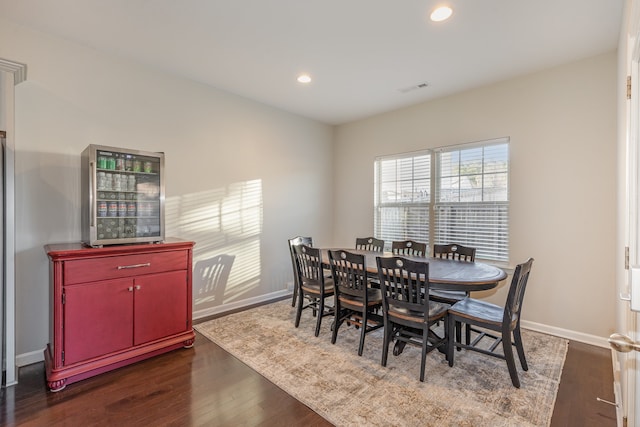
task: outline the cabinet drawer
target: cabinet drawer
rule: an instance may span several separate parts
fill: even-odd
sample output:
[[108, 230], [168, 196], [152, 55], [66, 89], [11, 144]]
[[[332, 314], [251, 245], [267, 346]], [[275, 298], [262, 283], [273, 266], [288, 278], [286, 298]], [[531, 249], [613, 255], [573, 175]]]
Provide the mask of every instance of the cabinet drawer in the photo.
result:
[[180, 251], [125, 255], [77, 260], [65, 261], [63, 269], [65, 285], [126, 277], [177, 270], [186, 270], [188, 262], [188, 250]]

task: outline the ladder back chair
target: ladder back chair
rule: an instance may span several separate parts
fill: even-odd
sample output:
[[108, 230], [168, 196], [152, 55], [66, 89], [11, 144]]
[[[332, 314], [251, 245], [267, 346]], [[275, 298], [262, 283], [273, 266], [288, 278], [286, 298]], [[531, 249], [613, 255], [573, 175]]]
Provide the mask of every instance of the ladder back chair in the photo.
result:
[[[513, 275], [506, 302], [503, 307], [480, 300], [467, 298], [454, 304], [449, 310], [449, 317], [447, 325], [448, 335], [452, 335], [456, 321], [465, 324], [465, 344], [459, 339], [449, 341], [447, 355], [450, 367], [454, 362], [454, 346], [463, 348], [505, 360], [507, 365], [513, 386], [519, 389], [520, 385], [513, 352], [514, 345], [523, 371], [528, 371], [522, 340], [520, 326], [520, 319], [524, 296], [533, 261], [530, 257], [527, 261], [517, 266]], [[470, 343], [470, 326], [482, 328], [489, 331], [481, 333]], [[493, 339], [493, 343], [488, 349], [477, 347], [481, 340], [486, 337]], [[502, 342], [503, 353], [495, 353], [495, 348]]]
[[288, 240], [290, 254], [292, 263], [293, 271], [294, 286], [292, 300], [292, 307], [295, 307], [297, 299], [298, 291], [300, 285], [299, 282], [295, 259], [294, 246], [298, 245], [302, 245], [313, 246], [312, 237], [306, 237], [298, 236]]
[[[468, 247], [456, 244], [434, 244], [433, 253], [433, 257], [445, 259], [450, 259], [462, 261], [474, 262], [475, 260], [476, 248]], [[433, 300], [449, 304], [453, 304], [469, 296], [469, 293], [464, 291], [453, 291], [431, 290], [430, 297]]]
[[383, 252], [385, 243], [384, 240], [373, 238], [375, 237], [368, 237], [364, 238], [356, 238], [356, 242], [355, 249], [359, 250], [363, 250], [379, 252]]
[[[295, 323], [296, 329], [299, 325], [301, 316], [303, 309], [311, 308], [316, 319], [315, 337], [319, 336], [322, 318], [334, 314], [333, 307], [329, 307], [325, 306], [325, 298], [333, 296], [334, 292], [334, 287], [333, 280], [325, 280], [323, 272], [321, 250], [307, 245], [295, 245], [294, 250], [296, 264], [300, 286], [297, 305]], [[304, 306], [305, 297], [309, 302]]]
[[[433, 257], [445, 259], [449, 259], [467, 262], [475, 262], [476, 248], [467, 247], [454, 243], [452, 244], [434, 244], [433, 253]], [[431, 289], [430, 294], [430, 298], [435, 301], [452, 305], [468, 297], [471, 293], [464, 291], [438, 290]], [[462, 332], [460, 323], [457, 323], [455, 330], [457, 340], [460, 341]], [[460, 350], [460, 346], [456, 349]]]
[[421, 243], [411, 240], [404, 241], [392, 241], [392, 251], [394, 255], [405, 256], [426, 256], [427, 248], [426, 243]]
[[387, 366], [388, 350], [389, 344], [395, 339], [394, 355], [399, 355], [406, 344], [412, 344], [422, 348], [420, 374], [420, 381], [424, 381], [426, 358], [427, 354], [435, 349], [440, 348], [446, 352], [448, 337], [448, 332], [445, 328], [445, 337], [438, 337], [430, 328], [441, 320], [446, 322], [448, 305], [433, 301], [428, 298], [429, 283], [429, 266], [427, 262], [421, 262], [411, 261], [401, 257], [377, 258], [377, 263], [379, 279], [382, 287], [382, 302], [384, 329], [383, 349], [381, 362], [382, 366]]
[[360, 328], [360, 340], [357, 355], [362, 356], [366, 334], [383, 326], [382, 319], [375, 311], [382, 306], [382, 297], [380, 289], [371, 288], [368, 283], [365, 259], [364, 255], [356, 254], [341, 250], [329, 251], [329, 256], [334, 285], [335, 314], [331, 342], [335, 344], [339, 328], [345, 321]]
[[458, 244], [452, 243], [454, 244], [434, 244], [433, 256], [435, 257], [447, 259], [453, 259], [465, 261], [475, 261], [476, 248], [470, 247], [466, 247]]

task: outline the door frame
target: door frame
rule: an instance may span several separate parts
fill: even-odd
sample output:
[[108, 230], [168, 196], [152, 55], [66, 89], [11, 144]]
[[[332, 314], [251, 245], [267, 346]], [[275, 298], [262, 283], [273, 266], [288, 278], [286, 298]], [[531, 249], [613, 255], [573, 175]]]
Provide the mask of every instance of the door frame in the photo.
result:
[[1, 209], [2, 238], [0, 268], [0, 304], [4, 305], [0, 312], [3, 317], [0, 326], [3, 332], [0, 337], [3, 342], [0, 346], [5, 372], [4, 381], [0, 381], [0, 386], [4, 387], [17, 384], [15, 335], [15, 217], [15, 86], [26, 80], [26, 64], [0, 58], [0, 125], [7, 133], [2, 145], [3, 152], [3, 187]]

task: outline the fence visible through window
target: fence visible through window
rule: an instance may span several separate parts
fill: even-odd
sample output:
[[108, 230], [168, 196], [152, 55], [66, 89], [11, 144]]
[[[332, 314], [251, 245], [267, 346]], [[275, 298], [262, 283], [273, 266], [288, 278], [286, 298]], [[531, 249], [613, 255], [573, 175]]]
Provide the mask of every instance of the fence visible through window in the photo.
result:
[[391, 241], [409, 239], [424, 242], [430, 247], [435, 243], [456, 243], [477, 248], [477, 258], [507, 262], [509, 258], [509, 141], [507, 137], [494, 140], [376, 158], [375, 165], [374, 217], [375, 223], [374, 237], [384, 239], [389, 246]]

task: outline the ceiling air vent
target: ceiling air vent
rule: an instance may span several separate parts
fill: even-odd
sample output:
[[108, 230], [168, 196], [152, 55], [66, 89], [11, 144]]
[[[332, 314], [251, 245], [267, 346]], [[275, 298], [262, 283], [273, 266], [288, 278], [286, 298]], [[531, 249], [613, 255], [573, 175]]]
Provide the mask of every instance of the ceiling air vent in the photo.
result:
[[398, 91], [402, 93], [406, 93], [420, 89], [422, 89], [428, 87], [429, 83], [428, 82], [424, 82], [418, 84], [403, 88], [398, 89]]

